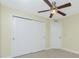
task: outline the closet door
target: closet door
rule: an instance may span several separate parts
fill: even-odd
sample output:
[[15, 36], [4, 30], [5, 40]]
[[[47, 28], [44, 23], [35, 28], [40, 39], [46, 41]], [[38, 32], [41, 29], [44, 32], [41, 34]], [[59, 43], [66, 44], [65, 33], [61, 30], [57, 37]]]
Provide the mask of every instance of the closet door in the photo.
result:
[[45, 47], [45, 25], [46, 24], [35, 21], [26, 19], [16, 18], [18, 17], [13, 17], [13, 33], [12, 46], [12, 56], [19, 56], [24, 54], [36, 52], [40, 50], [43, 50]]
[[62, 35], [62, 24], [58, 22], [55, 22], [51, 23], [51, 34], [50, 32], [51, 36], [51, 48], [56, 48], [57, 49], [61, 48]]

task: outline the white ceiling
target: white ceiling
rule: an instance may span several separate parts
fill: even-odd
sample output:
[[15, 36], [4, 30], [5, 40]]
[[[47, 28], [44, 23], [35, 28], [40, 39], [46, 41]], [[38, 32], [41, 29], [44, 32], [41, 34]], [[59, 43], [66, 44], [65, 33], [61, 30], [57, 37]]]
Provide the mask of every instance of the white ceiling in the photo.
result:
[[[37, 12], [37, 11], [49, 9], [48, 5], [42, 0], [0, 0], [0, 3], [7, 6], [17, 9], [29, 12], [33, 14], [47, 18], [49, 18], [50, 12], [38, 13]], [[67, 14], [67, 16], [69, 16], [74, 14], [79, 13], [79, 0], [53, 0], [55, 1], [56, 1], [57, 5], [58, 6], [59, 6], [65, 3], [71, 2], [72, 6], [67, 8], [62, 9], [60, 10]], [[55, 14], [52, 19], [60, 19], [64, 17], [64, 16], [63, 16], [59, 14]], [[52, 0], [48, 0], [51, 1], [52, 1]], [[65, 17], [66, 17], [66, 16], [65, 16]]]

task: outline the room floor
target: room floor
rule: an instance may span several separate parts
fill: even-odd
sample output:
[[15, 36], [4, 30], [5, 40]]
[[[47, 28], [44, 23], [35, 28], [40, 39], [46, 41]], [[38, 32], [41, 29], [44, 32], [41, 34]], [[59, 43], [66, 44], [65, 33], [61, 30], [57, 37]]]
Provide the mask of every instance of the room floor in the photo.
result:
[[48, 50], [40, 51], [35, 53], [27, 54], [20, 56], [14, 58], [79, 58], [79, 55], [63, 50], [59, 49], [50, 49], [52, 50]]

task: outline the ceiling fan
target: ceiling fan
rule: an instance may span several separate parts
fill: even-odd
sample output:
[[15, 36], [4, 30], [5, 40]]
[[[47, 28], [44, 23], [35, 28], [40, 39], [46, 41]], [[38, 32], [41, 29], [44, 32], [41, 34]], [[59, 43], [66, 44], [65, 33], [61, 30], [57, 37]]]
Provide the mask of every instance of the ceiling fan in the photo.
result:
[[62, 15], [62, 16], [66, 16], [66, 14], [58, 10], [59, 9], [65, 8], [71, 6], [71, 3], [67, 3], [63, 5], [57, 7], [56, 4], [56, 2], [54, 0], [51, 4], [48, 0], [43, 0], [50, 8], [51, 9], [40, 11], [37, 12], [40, 13], [50, 11], [51, 12], [49, 18], [52, 18], [55, 13], [58, 13]]

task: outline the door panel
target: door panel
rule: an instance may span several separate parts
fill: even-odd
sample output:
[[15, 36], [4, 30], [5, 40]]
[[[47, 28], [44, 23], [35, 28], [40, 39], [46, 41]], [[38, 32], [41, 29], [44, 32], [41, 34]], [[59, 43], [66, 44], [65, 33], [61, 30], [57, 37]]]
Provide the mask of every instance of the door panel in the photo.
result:
[[45, 28], [45, 24], [43, 23], [38, 22], [34, 21], [28, 20], [23, 19], [14, 17], [13, 20], [13, 34], [12, 47], [12, 54], [13, 56], [17, 56], [29, 53], [35, 52], [41, 50], [43, 50], [45, 47], [45, 40], [44, 35], [45, 37], [45, 33], [44, 30], [45, 32], [44, 26]]
[[51, 24], [51, 47], [54, 48], [60, 48], [61, 46], [61, 41], [62, 37], [61, 39], [62, 35], [62, 27], [61, 23], [55, 22]]

